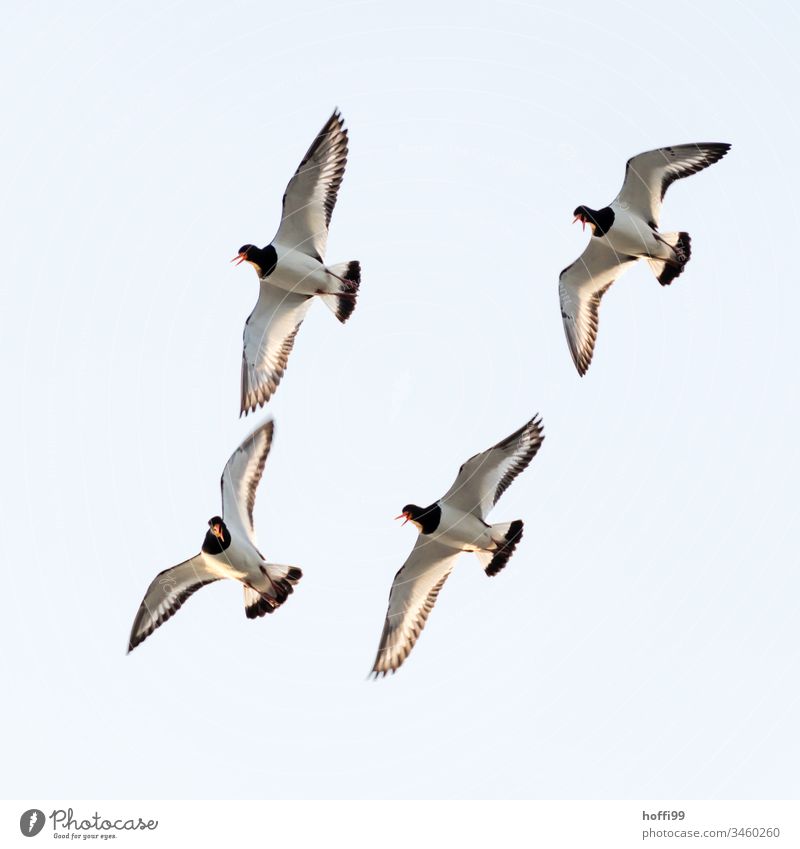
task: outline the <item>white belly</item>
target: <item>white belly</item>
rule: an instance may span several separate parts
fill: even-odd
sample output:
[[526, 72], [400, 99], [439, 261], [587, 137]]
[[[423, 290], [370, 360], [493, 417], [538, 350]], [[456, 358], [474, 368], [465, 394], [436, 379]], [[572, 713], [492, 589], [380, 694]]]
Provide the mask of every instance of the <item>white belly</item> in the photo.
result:
[[268, 279], [271, 284], [284, 290], [311, 295], [321, 292], [329, 291], [331, 286], [328, 273], [324, 265], [312, 257], [300, 251], [287, 249], [275, 244], [278, 255], [276, 268]]
[[654, 232], [644, 220], [625, 211], [613, 207], [615, 214], [614, 223], [604, 238], [619, 255], [643, 257], [656, 257], [661, 255], [666, 247], [655, 236]]
[[232, 536], [231, 545], [219, 555], [201, 554], [210, 571], [222, 578], [230, 578], [252, 584], [256, 584], [264, 578], [260, 569], [262, 561], [255, 549], [247, 542], [241, 542], [237, 540], [236, 536]]
[[440, 504], [441, 516], [439, 527], [431, 536], [444, 544], [456, 549], [466, 551], [473, 551], [491, 548], [493, 544], [487, 525], [471, 513], [466, 513], [446, 504]]

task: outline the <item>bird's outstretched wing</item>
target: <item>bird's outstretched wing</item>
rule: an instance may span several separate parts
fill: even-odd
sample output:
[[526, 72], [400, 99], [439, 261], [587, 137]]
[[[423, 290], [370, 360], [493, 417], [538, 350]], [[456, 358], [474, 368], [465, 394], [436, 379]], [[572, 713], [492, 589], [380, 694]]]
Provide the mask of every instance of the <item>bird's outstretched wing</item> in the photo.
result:
[[588, 369], [592, 359], [598, 328], [598, 311], [601, 298], [621, 273], [636, 262], [638, 258], [616, 253], [610, 245], [597, 238], [592, 238], [580, 258], [561, 272], [559, 280], [559, 289], [562, 319], [571, 355], [579, 373], [582, 377]]
[[615, 202], [630, 208], [654, 226], [658, 226], [663, 198], [669, 186], [676, 180], [694, 174], [719, 161], [731, 147], [726, 143], [695, 143], [662, 148], [641, 153], [628, 160], [623, 185]]
[[241, 400], [240, 413], [245, 415], [268, 402], [283, 377], [296, 335], [310, 307], [311, 296], [286, 291], [272, 285], [267, 281], [261, 281], [258, 303], [245, 324], [243, 339], [243, 355], [241, 373]]
[[420, 534], [408, 559], [396, 575], [390, 592], [388, 610], [372, 673], [377, 677], [396, 671], [406, 659], [423, 629], [441, 588], [452, 570], [454, 563], [460, 552]]
[[541, 419], [537, 415], [519, 429], [492, 447], [468, 459], [461, 467], [453, 484], [441, 500], [459, 509], [485, 519], [491, 509], [518, 474], [526, 468], [538, 451], [544, 438]]
[[247, 437], [231, 456], [222, 472], [221, 483], [223, 518], [234, 534], [238, 531], [246, 536], [255, 545], [255, 538], [253, 520], [253, 511], [256, 493], [271, 445], [274, 432], [274, 422], [270, 419], [256, 429], [251, 435]]
[[173, 615], [191, 595], [204, 585], [220, 579], [222, 576], [211, 571], [205, 561], [200, 555], [196, 556], [158, 574], [148, 588], [134, 620], [129, 640], [128, 652], [130, 652]]
[[348, 151], [348, 137], [339, 111], [335, 110], [310, 147], [288, 185], [283, 200], [282, 220], [274, 241], [289, 249], [299, 250], [322, 261], [327, 245], [328, 228], [344, 173]]

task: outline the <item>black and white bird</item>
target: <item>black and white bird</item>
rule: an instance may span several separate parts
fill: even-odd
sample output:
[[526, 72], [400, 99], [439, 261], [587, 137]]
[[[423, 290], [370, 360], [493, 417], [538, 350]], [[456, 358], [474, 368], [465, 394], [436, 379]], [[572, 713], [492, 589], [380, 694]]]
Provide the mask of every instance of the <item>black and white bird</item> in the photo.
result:
[[285, 602], [302, 576], [300, 568], [267, 562], [256, 546], [253, 518], [253, 510], [256, 492], [270, 448], [274, 431], [273, 421], [269, 420], [251, 434], [232, 455], [225, 467], [221, 478], [222, 516], [211, 517], [200, 553], [176, 566], [159, 573], [150, 585], [135, 617], [129, 640], [128, 652], [135, 648], [176, 612], [193, 593], [208, 583], [227, 578], [240, 581], [244, 586], [244, 604], [247, 618], [256, 618], [273, 612]]
[[541, 420], [537, 415], [521, 428], [491, 448], [470, 458], [460, 468], [454, 483], [441, 499], [424, 508], [413, 504], [406, 505], [399, 517], [412, 522], [420, 532], [412, 552], [394, 579], [389, 598], [388, 611], [372, 673], [377, 677], [396, 671], [409, 654], [421, 632], [444, 583], [462, 552], [474, 552], [487, 575], [494, 576], [506, 565], [523, 534], [523, 522], [519, 520], [489, 525], [486, 521], [489, 512], [517, 475], [526, 468], [538, 451], [544, 438]]
[[260, 281], [259, 299], [245, 325], [241, 381], [241, 414], [247, 414], [268, 402], [282, 378], [298, 331], [315, 296], [319, 296], [343, 324], [353, 312], [360, 283], [360, 264], [356, 260], [329, 266], [324, 264], [329, 224], [343, 177], [348, 153], [348, 134], [339, 111], [335, 110], [303, 158], [284, 195], [282, 218], [278, 231], [270, 244], [263, 248], [248, 244], [242, 246], [232, 263], [248, 262], [255, 268]]
[[618, 195], [610, 205], [598, 210], [582, 205], [574, 210], [574, 220], [591, 227], [592, 238], [580, 258], [560, 273], [559, 287], [562, 317], [571, 354], [579, 375], [584, 376], [591, 362], [598, 328], [598, 311], [601, 298], [616, 279], [639, 259], [645, 258], [661, 285], [668, 285], [681, 274], [691, 255], [691, 240], [687, 232], [660, 233], [658, 228], [663, 198], [669, 186], [676, 180], [698, 172], [721, 159], [731, 147], [726, 143], [696, 143], [662, 148], [642, 153], [628, 160], [623, 185]]

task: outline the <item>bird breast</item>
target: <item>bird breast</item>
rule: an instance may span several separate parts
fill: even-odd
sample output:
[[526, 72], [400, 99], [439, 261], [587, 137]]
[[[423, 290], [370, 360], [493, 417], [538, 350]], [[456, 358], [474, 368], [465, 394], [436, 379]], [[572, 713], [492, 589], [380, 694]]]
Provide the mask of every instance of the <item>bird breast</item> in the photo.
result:
[[204, 553], [203, 556], [210, 569], [223, 578], [232, 578], [238, 580], [244, 580], [254, 576], [260, 576], [260, 568], [262, 560], [258, 553], [249, 542], [240, 541], [233, 533], [231, 545], [224, 551], [219, 554], [211, 554]]
[[658, 249], [659, 242], [655, 237], [654, 231], [644, 219], [626, 210], [617, 211], [613, 225], [607, 233], [605, 237], [613, 250], [621, 256], [633, 256], [654, 255], [653, 251]]
[[298, 250], [287, 249], [277, 246], [278, 258], [277, 266], [269, 278], [269, 283], [279, 288], [303, 294], [311, 295], [330, 290], [330, 284], [325, 266], [318, 260]]
[[442, 511], [439, 526], [431, 536], [444, 544], [456, 549], [466, 551], [472, 551], [490, 547], [492, 543], [487, 525], [473, 514], [464, 512], [445, 503], [440, 505]]

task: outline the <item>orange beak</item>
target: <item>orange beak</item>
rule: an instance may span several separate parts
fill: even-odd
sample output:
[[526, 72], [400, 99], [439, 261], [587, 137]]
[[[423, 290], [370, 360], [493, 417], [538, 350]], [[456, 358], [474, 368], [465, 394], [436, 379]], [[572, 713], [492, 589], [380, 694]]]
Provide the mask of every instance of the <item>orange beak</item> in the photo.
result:
[[409, 514], [404, 512], [394, 518], [397, 520], [402, 518], [406, 521], [403, 522], [403, 527], [410, 519], [410, 518]]
[[222, 539], [223, 535], [221, 529], [221, 525], [217, 524], [211, 527], [212, 532], [217, 538]]
[[246, 253], [240, 253], [229, 262], [237, 264], [236, 265], [240, 264], [247, 259]]

